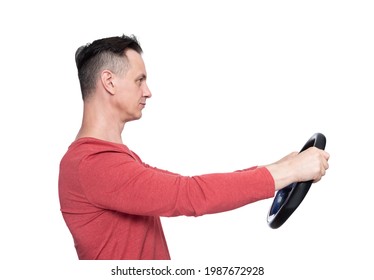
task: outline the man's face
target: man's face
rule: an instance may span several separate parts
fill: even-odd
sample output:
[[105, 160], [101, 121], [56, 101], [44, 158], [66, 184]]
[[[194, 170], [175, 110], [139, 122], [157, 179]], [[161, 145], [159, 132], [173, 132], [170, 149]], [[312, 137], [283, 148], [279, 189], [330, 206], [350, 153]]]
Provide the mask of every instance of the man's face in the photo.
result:
[[141, 118], [142, 114], [142, 110], [146, 104], [146, 100], [151, 97], [151, 93], [147, 85], [146, 81], [147, 75], [144, 62], [140, 54], [135, 51], [130, 49], [126, 51], [126, 55], [128, 60], [129, 66], [128, 70], [123, 74], [121, 76], [117, 76], [116, 83], [117, 88], [116, 105], [120, 109], [121, 120], [125, 122]]

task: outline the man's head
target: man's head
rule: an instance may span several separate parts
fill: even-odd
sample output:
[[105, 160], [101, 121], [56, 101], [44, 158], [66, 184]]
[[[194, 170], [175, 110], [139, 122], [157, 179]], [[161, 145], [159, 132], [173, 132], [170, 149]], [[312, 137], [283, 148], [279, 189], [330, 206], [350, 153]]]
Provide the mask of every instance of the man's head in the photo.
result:
[[76, 65], [78, 70], [78, 75], [82, 93], [83, 100], [86, 100], [92, 93], [95, 89], [96, 83], [102, 70], [109, 70], [118, 75], [123, 74], [128, 70], [129, 64], [126, 54], [126, 50], [133, 50], [139, 54], [141, 54], [142, 50], [135, 36], [127, 36], [123, 35], [119, 37], [112, 37], [96, 40], [91, 43], [77, 49], [75, 56]]
[[124, 36], [100, 39], [78, 49], [76, 53], [76, 61], [83, 99], [86, 105], [91, 104], [93, 99], [97, 101], [95, 104], [99, 104], [103, 113], [103, 107], [110, 108], [111, 115], [116, 115], [120, 122], [125, 122], [138, 119], [142, 116], [142, 110], [146, 104], [146, 99], [151, 97], [151, 93], [146, 82], [147, 75], [142, 55], [142, 50], [136, 38], [123, 35]]

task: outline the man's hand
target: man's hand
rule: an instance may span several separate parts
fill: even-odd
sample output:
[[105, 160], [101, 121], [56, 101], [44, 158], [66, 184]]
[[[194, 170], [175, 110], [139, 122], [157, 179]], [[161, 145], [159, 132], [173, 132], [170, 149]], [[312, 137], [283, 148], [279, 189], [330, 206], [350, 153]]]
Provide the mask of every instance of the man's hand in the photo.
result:
[[328, 161], [330, 156], [326, 151], [319, 149], [315, 147], [311, 147], [301, 153], [293, 152], [276, 162], [272, 164], [265, 166], [269, 171], [273, 177], [275, 184], [275, 189], [278, 190], [283, 188], [294, 182], [300, 182], [313, 180], [313, 182], [318, 182], [326, 173], [326, 171], [329, 167]]

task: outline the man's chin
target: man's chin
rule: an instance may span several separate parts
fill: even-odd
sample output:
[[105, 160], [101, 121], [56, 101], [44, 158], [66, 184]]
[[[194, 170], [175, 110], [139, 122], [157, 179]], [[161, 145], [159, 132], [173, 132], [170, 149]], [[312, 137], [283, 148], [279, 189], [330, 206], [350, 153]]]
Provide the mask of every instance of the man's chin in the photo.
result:
[[126, 122], [136, 121], [137, 120], [141, 119], [142, 115], [142, 113], [138, 114], [140, 115], [134, 116], [130, 119], [129, 118]]

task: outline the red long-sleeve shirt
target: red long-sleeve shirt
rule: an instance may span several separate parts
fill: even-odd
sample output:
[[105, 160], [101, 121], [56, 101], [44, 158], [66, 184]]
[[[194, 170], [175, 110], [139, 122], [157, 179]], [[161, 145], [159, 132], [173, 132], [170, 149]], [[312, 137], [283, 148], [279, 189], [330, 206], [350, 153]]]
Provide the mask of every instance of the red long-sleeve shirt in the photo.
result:
[[160, 220], [160, 216], [176, 216], [180, 215], [197, 216], [231, 210], [261, 199], [269, 198], [274, 195], [274, 180], [266, 168], [252, 168], [230, 173], [220, 173], [189, 177], [154, 168], [142, 162], [139, 157], [124, 145], [87, 137], [79, 139], [71, 144], [60, 164], [59, 185], [59, 195], [62, 215], [73, 237], [79, 259], [170, 259], [167, 245]]

